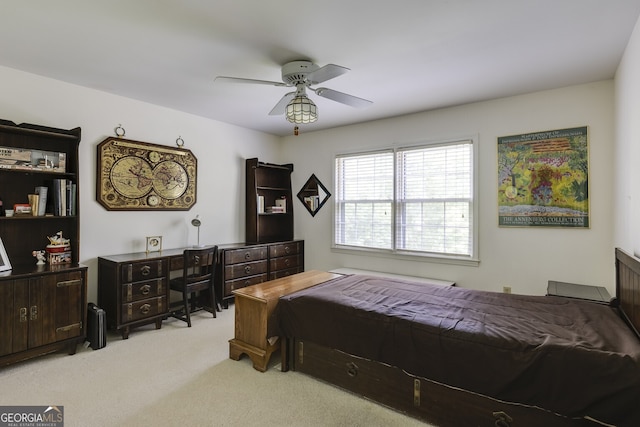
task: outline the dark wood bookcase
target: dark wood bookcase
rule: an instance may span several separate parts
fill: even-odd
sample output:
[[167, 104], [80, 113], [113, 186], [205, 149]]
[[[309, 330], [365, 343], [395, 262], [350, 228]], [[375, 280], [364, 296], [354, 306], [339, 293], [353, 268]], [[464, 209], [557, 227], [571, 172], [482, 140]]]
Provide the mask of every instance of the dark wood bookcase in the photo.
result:
[[51, 172], [44, 170], [27, 170], [0, 168], [0, 193], [4, 209], [12, 209], [15, 203], [28, 203], [28, 194], [33, 194], [37, 186], [48, 186], [47, 205], [46, 213], [53, 213], [54, 189], [54, 179], [64, 179], [76, 184], [76, 215], [48, 215], [44, 216], [18, 215], [11, 217], [0, 217], [0, 236], [15, 271], [23, 264], [36, 264], [31, 251], [44, 249], [49, 242], [46, 236], [52, 236], [61, 231], [64, 238], [70, 239], [73, 263], [77, 263], [79, 258], [79, 207], [77, 194], [78, 178], [78, 148], [81, 137], [81, 129], [64, 130], [29, 124], [16, 125], [10, 121], [0, 120], [0, 147], [16, 148], [34, 151], [38, 150], [65, 154], [65, 173]]
[[[293, 170], [293, 164], [285, 164], [281, 165], [261, 162], [256, 158], [246, 159], [246, 243], [267, 243], [293, 240], [293, 200], [291, 186], [291, 174]], [[271, 211], [271, 208], [281, 202], [284, 206], [284, 211]]]
[[[54, 180], [63, 179], [76, 183], [75, 200], [75, 213], [53, 214], [53, 206], [47, 206], [46, 215], [38, 216], [24, 214], [11, 217], [0, 216], [0, 235], [12, 270], [2, 272], [0, 278], [0, 366], [12, 363], [65, 348], [70, 354], [75, 353], [76, 346], [84, 341], [86, 334], [87, 299], [86, 284], [87, 267], [78, 264], [80, 244], [79, 232], [78, 175], [78, 148], [81, 137], [81, 128], [66, 130], [30, 124], [17, 124], [6, 120], [0, 120], [0, 147], [5, 149], [0, 175], [0, 196], [3, 201], [3, 209], [12, 209], [15, 203], [28, 203], [28, 194], [34, 194], [36, 186], [48, 186], [47, 205], [53, 202]], [[43, 250], [50, 243], [47, 237], [55, 235], [62, 231], [62, 236], [71, 242], [71, 263], [36, 265], [37, 259], [31, 254], [35, 250]], [[24, 165], [27, 161], [14, 162], [11, 156], [18, 156], [17, 151], [54, 153], [64, 160], [64, 172], [48, 167], [50, 163], [47, 157], [35, 167]]]

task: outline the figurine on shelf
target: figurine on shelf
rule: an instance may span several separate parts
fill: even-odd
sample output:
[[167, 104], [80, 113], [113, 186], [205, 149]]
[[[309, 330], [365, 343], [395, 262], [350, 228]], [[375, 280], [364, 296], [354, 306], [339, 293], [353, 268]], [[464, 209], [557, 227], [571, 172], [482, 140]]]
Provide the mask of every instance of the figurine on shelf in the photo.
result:
[[63, 232], [59, 231], [53, 236], [47, 236], [50, 242], [50, 246], [68, 246], [70, 242], [70, 240], [62, 237]]
[[45, 263], [46, 258], [45, 257], [45, 252], [44, 250], [40, 250], [38, 251], [34, 250], [32, 253], [33, 256], [36, 257], [37, 261], [36, 265], [44, 265]]
[[47, 255], [47, 261], [50, 265], [59, 264], [71, 263], [73, 259], [71, 250], [70, 239], [64, 238], [62, 230], [51, 236], [47, 236], [50, 243], [46, 246], [45, 250]]

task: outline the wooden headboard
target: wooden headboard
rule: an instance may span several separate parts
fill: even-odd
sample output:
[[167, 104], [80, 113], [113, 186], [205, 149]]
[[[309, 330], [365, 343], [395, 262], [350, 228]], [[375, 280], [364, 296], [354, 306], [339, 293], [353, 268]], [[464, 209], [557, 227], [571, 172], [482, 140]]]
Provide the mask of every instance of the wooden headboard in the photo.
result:
[[635, 331], [636, 334], [640, 339], [640, 259], [628, 254], [620, 248], [616, 248], [615, 252], [616, 256], [616, 299], [622, 314], [625, 319]]

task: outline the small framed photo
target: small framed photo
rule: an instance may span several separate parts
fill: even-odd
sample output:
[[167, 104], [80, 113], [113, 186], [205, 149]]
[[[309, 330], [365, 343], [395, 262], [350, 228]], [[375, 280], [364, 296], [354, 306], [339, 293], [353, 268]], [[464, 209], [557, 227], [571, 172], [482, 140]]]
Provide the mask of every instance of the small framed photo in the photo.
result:
[[3, 272], [12, 270], [12, 268], [3, 243], [1, 237], [0, 240], [0, 272]]
[[147, 253], [154, 252], [160, 252], [162, 249], [162, 236], [148, 236], [150, 237], [146, 237], [146, 251]]

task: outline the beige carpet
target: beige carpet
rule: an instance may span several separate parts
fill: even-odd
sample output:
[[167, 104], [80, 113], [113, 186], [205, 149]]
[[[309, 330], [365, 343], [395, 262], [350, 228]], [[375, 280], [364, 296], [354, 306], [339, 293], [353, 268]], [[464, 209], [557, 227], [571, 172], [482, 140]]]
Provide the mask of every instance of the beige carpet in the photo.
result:
[[275, 356], [267, 373], [261, 373], [253, 369], [250, 360], [245, 356], [239, 361], [228, 360], [228, 340], [233, 337], [234, 310], [232, 305], [213, 319], [209, 313], [201, 312], [192, 317], [193, 327], [188, 329], [184, 322], [173, 319], [163, 322], [162, 329], [156, 331], [152, 325], [133, 330], [128, 341], [110, 331], [107, 346], [99, 351], [79, 346], [77, 355], [53, 354], [0, 369], [0, 405], [64, 405], [65, 426], [356, 426], [426, 426], [419, 421], [296, 372], [283, 373], [279, 369], [279, 358]]

